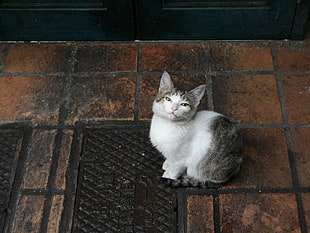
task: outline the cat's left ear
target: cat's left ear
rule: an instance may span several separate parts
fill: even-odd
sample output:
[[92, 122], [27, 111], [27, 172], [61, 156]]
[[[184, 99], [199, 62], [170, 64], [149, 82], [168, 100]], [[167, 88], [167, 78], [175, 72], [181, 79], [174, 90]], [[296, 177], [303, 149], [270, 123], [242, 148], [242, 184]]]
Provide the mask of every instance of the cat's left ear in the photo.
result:
[[194, 105], [197, 106], [199, 105], [200, 101], [202, 98], [204, 94], [206, 89], [206, 85], [201, 85], [197, 87], [189, 92], [191, 94], [194, 96]]

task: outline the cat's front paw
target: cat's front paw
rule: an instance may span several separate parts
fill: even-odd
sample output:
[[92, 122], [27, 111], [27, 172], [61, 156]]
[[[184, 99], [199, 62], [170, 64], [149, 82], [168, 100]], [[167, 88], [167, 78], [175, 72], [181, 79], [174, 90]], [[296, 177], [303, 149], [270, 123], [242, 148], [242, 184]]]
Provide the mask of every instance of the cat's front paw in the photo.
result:
[[162, 176], [163, 178], [172, 179], [174, 180], [178, 178], [174, 176], [173, 176], [169, 173], [170, 172], [166, 170], [163, 174]]
[[165, 171], [167, 171], [169, 167], [169, 165], [167, 161], [168, 160], [165, 160], [162, 166], [162, 169]]

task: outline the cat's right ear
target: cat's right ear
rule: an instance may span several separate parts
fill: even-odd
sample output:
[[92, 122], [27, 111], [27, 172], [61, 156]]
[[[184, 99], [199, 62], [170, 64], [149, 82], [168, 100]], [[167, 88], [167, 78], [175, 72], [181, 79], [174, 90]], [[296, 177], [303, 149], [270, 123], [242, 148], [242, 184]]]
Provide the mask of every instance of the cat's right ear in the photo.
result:
[[162, 75], [159, 88], [159, 92], [164, 92], [171, 91], [174, 87], [173, 83], [168, 72], [164, 71], [164, 73]]

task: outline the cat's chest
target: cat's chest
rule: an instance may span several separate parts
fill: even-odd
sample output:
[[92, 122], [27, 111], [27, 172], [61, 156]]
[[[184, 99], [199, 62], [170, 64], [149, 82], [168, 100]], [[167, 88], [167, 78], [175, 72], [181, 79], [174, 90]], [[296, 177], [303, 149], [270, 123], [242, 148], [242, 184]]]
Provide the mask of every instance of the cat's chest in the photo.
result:
[[190, 131], [190, 127], [188, 126], [182, 126], [172, 123], [160, 120], [160, 119], [153, 118], [151, 125], [150, 136], [150, 138], [154, 146], [156, 146], [159, 150], [164, 151], [168, 151], [176, 150], [176, 148], [180, 148], [189, 143]]

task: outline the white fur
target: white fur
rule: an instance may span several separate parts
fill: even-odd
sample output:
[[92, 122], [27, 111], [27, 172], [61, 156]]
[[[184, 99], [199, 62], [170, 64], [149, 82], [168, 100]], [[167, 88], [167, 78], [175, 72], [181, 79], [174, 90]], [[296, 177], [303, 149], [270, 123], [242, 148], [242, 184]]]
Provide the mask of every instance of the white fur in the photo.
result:
[[167, 115], [169, 111], [161, 111], [164, 109], [155, 109], [163, 105], [154, 103], [153, 109], [154, 113], [151, 124], [150, 137], [152, 143], [162, 154], [166, 159], [166, 160], [163, 166], [165, 171], [162, 177], [173, 179], [177, 179], [187, 168], [187, 175], [196, 179], [200, 179], [201, 177], [196, 168], [199, 163], [206, 155], [212, 140], [212, 135], [210, 132], [210, 127], [214, 118], [222, 115], [211, 111], [200, 111], [189, 121], [173, 121]]

